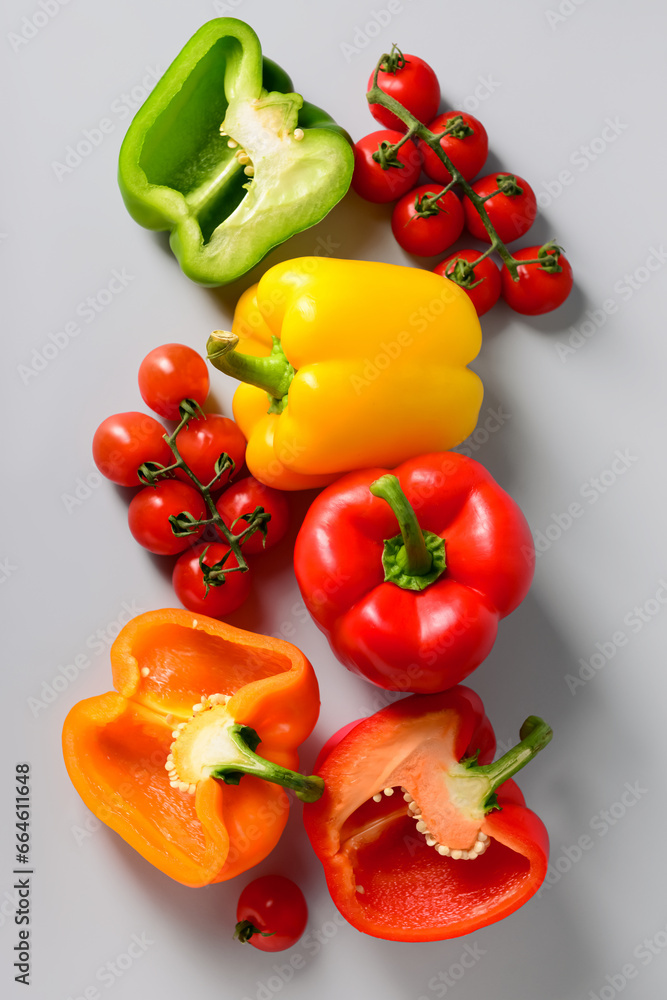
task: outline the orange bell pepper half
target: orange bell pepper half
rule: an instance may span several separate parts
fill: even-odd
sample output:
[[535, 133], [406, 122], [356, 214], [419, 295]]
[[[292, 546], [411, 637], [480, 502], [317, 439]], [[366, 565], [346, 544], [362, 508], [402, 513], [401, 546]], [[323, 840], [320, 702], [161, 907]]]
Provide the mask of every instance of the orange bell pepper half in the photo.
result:
[[[288, 819], [289, 800], [284, 788], [291, 788], [303, 801], [314, 801], [323, 793], [322, 779], [298, 774], [298, 747], [312, 731], [319, 713], [319, 688], [311, 664], [298, 649], [285, 641], [246, 632], [205, 616], [196, 618], [184, 610], [166, 609], [139, 615], [122, 630], [110, 650], [115, 691], [81, 701], [70, 710], [63, 726], [64, 761], [73, 784], [89, 809], [156, 867], [184, 885], [199, 886], [226, 880], [251, 868], [265, 858], [277, 842]], [[261, 743], [261, 756], [254, 752]]]

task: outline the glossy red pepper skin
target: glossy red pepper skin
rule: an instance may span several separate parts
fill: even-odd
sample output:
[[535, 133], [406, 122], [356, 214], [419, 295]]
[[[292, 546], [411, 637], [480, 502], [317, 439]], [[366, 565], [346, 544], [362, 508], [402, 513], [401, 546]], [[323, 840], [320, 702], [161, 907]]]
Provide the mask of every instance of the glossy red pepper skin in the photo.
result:
[[441, 577], [422, 591], [405, 590], [391, 582], [384, 582], [382, 559], [384, 541], [398, 535], [397, 520], [388, 504], [368, 491], [371, 484], [387, 471], [378, 468], [351, 473], [325, 489], [310, 506], [295, 545], [295, 572], [305, 603], [319, 628], [326, 634], [335, 654], [345, 666], [382, 688], [430, 694], [454, 686], [471, 673], [486, 658], [495, 641], [499, 620], [517, 608], [530, 587], [534, 570], [534, 546], [530, 529], [520, 509], [478, 462], [452, 451], [421, 456], [399, 465], [394, 472], [423, 529], [445, 538], [447, 568]]
[[[458, 860], [438, 854], [417, 831], [400, 791], [375, 803], [371, 796], [385, 785], [403, 784], [410, 791], [421, 790], [420, 806], [434, 815], [440, 807], [432, 775], [479, 752], [478, 764], [491, 762], [496, 739], [479, 697], [467, 687], [459, 686], [439, 695], [417, 695], [404, 699], [347, 729], [342, 738], [317, 762], [315, 770], [326, 782], [322, 799], [303, 808], [306, 832], [323, 867], [331, 897], [342, 915], [360, 931], [379, 938], [401, 941], [433, 941], [464, 935], [502, 919], [518, 909], [538, 890], [547, 872], [549, 842], [547, 831], [539, 818], [526, 807], [523, 796], [513, 779], [505, 781], [497, 790], [499, 808], [485, 814], [479, 827], [491, 840], [487, 852], [473, 860]], [[432, 738], [437, 719], [441, 719], [441, 752], [434, 756], [434, 743], [419, 737], [428, 731]]]

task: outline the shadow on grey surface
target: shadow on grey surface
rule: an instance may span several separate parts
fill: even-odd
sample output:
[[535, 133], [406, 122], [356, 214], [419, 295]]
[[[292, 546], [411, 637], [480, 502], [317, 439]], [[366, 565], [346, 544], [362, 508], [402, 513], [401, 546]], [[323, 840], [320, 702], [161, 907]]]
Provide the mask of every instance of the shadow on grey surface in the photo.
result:
[[[251, 285], [257, 282], [269, 268], [283, 261], [303, 256], [327, 256], [348, 259], [366, 259], [363, 248], [372, 244], [379, 231], [393, 248], [394, 242], [390, 222], [394, 203], [374, 204], [363, 200], [351, 188], [346, 195], [320, 223], [295, 235], [271, 250], [254, 268], [238, 279], [225, 286], [204, 288], [226, 312], [232, 315], [239, 297]], [[555, 311], [539, 316], [521, 316], [522, 321], [545, 333], [562, 333], [579, 320], [586, 309], [592, 305], [577, 282], [575, 265], [575, 280], [573, 288], [565, 303]], [[563, 240], [554, 221], [541, 210], [526, 235], [509, 245], [509, 250], [528, 245], [541, 245], [555, 238], [560, 244]], [[485, 250], [487, 246], [464, 231], [461, 236], [444, 254], [426, 258], [405, 254], [405, 265], [430, 270], [441, 260], [465, 248]], [[502, 298], [481, 320], [485, 336], [494, 336], [506, 326], [508, 319], [520, 316], [504, 305]], [[169, 232], [151, 232], [150, 237], [162, 253], [170, 259], [170, 267], [181, 275], [181, 280], [190, 281], [182, 273], [169, 245]], [[508, 170], [491, 153], [482, 174]], [[423, 175], [418, 183], [427, 183], [428, 179]]]
[[[585, 893], [584, 885], [594, 885], [604, 858], [601, 846], [571, 874], [568, 851], [584, 833], [591, 836], [595, 810], [610, 803], [617, 792], [596, 780], [605, 767], [641, 759], [641, 738], [632, 728], [619, 726], [605, 715], [604, 690], [597, 681], [575, 698], [565, 675], [579, 676], [581, 649], [573, 649], [568, 634], [551, 603], [535, 584], [520, 607], [500, 624], [496, 643], [486, 661], [464, 682], [480, 694], [503, 748], [517, 742], [519, 728], [528, 714], [542, 715], [554, 730], [554, 740], [517, 779], [530, 807], [541, 817], [552, 837], [551, 861], [560, 864], [541, 893], [495, 931], [490, 928], [482, 932], [484, 941], [506, 940], [508, 958], [499, 953], [493, 971], [503, 968], [503, 996], [539, 996], [544, 1000], [573, 1000], [604, 983], [606, 972], [603, 943], [597, 930], [604, 922], [605, 912], [599, 895]], [[511, 425], [472, 452], [512, 496], [518, 476], [526, 474], [521, 459], [521, 427]], [[492, 372], [483, 409], [498, 407]], [[548, 566], [549, 552], [538, 558], [539, 567]], [[531, 959], [531, 949], [541, 957], [538, 966]], [[566, 966], [558, 959], [563, 953], [570, 957]], [[504, 400], [511, 414], [512, 401]], [[519, 935], [510, 928], [519, 925]]]
[[[258, 281], [269, 268], [283, 261], [305, 256], [318, 256], [348, 259], [364, 259], [364, 248], [372, 244], [377, 234], [377, 228], [386, 226], [388, 238], [392, 238], [389, 223], [392, 206], [374, 205], [363, 201], [351, 189], [321, 222], [291, 237], [268, 252], [258, 264], [240, 278], [226, 285], [205, 289], [223, 309], [232, 314], [239, 296], [250, 286]], [[169, 247], [168, 234], [154, 234], [156, 239], [179, 267]]]

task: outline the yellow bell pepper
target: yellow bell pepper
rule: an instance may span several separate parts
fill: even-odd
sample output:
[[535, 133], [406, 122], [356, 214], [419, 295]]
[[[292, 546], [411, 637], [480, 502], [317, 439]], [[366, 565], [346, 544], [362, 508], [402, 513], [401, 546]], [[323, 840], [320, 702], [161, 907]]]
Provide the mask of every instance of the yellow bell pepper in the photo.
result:
[[245, 292], [238, 303], [231, 332], [215, 331], [207, 343], [209, 359], [216, 368], [243, 381], [234, 396], [234, 417], [248, 440], [246, 460], [251, 474], [267, 485], [289, 490], [324, 486], [350, 470], [379, 466], [392, 468], [411, 457], [433, 451], [446, 451], [465, 439], [475, 427], [484, 391], [479, 377], [466, 367], [481, 348], [481, 329], [474, 307], [464, 291], [441, 276], [425, 270], [382, 263], [311, 257], [282, 262], [268, 270], [257, 284]]

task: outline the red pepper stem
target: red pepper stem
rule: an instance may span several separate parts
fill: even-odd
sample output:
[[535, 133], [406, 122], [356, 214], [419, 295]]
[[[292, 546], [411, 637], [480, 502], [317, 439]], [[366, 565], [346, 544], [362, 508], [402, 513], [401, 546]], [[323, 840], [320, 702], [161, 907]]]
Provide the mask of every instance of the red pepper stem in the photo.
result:
[[488, 778], [490, 782], [490, 796], [504, 783], [528, 763], [551, 741], [553, 734], [551, 727], [542, 719], [536, 716], [530, 716], [524, 722], [520, 731], [520, 742], [506, 753], [496, 762], [486, 765], [478, 765], [472, 760], [465, 765], [471, 775]]
[[435, 533], [421, 530], [414, 511], [403, 492], [396, 475], [386, 474], [369, 486], [371, 493], [387, 502], [396, 516], [400, 529], [400, 534], [384, 541], [382, 563], [385, 573], [384, 580], [406, 590], [422, 591], [439, 579], [446, 569], [445, 540]]
[[234, 334], [227, 331], [214, 331], [209, 338], [207, 344], [208, 361], [219, 370], [239, 380], [262, 389], [275, 399], [281, 400], [286, 396], [295, 373], [294, 369], [286, 357], [278, 338], [273, 337], [273, 345], [270, 355], [263, 357], [248, 355], [235, 351], [240, 339]]
[[414, 511], [404, 493], [396, 476], [387, 473], [370, 486], [370, 492], [388, 503], [397, 519], [403, 540], [404, 552], [403, 566], [406, 573], [415, 576], [424, 576], [432, 569], [433, 559], [426, 546], [424, 536]]

